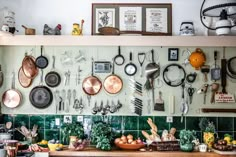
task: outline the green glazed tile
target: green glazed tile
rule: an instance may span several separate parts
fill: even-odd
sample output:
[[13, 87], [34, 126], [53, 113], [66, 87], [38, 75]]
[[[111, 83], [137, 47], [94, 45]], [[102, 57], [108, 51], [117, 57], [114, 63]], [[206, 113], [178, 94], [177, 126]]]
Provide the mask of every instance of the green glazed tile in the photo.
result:
[[[46, 115], [45, 118], [45, 129], [57, 129], [61, 127], [59, 126], [61, 126], [63, 121], [62, 116], [58, 115]], [[56, 118], [60, 118], [60, 125], [58, 126], [56, 125], [55, 120]]]
[[197, 117], [186, 117], [186, 128], [187, 130], [191, 130], [200, 131], [199, 124], [199, 118]]
[[59, 129], [52, 129], [54, 130], [50, 129], [51, 130], [46, 129], [45, 132], [45, 139], [48, 140], [53, 140], [51, 139], [59, 140], [60, 136], [60, 132]]
[[185, 129], [185, 118], [183, 118], [183, 122], [181, 124], [181, 117], [173, 117], [173, 123], [170, 123], [170, 128], [174, 127], [175, 128], [177, 129], [175, 130], [180, 130]]
[[123, 124], [122, 128], [125, 130], [138, 130], [138, 116], [123, 116]]
[[113, 129], [113, 133], [114, 139], [116, 138], [120, 138], [122, 135], [123, 134], [121, 130], [117, 130]]
[[196, 138], [200, 140], [199, 141], [201, 144], [203, 140], [203, 135], [201, 131], [196, 131]]
[[[233, 128], [235, 132], [236, 130], [236, 117], [234, 117], [234, 128]], [[235, 138], [236, 140], [236, 137]]]
[[30, 128], [32, 129], [34, 125], [38, 125], [38, 129], [44, 129], [45, 125], [44, 127], [44, 118], [46, 118], [42, 115], [31, 115], [33, 116], [29, 116], [30, 120]]
[[216, 130], [221, 131], [233, 131], [233, 118], [231, 117], [218, 117], [218, 129]]
[[175, 136], [176, 139], [179, 139], [180, 130], [179, 130], [177, 131], [176, 131], [174, 136]]
[[219, 139], [223, 139], [225, 134], [228, 134], [232, 136], [234, 135], [234, 132], [232, 131], [218, 131], [218, 135]]
[[151, 118], [154, 122], [153, 117], [147, 116], [140, 116], [139, 118], [138, 116], [139, 122], [139, 130], [146, 130], [150, 129], [150, 127], [148, 123], [147, 122], [148, 118]]
[[236, 139], [236, 131], [234, 131], [233, 138]]
[[109, 118], [111, 119], [109, 120], [112, 128], [116, 129], [117, 130], [121, 130], [122, 128], [122, 124], [121, 126], [122, 122], [122, 116], [110, 116]]
[[123, 133], [123, 135], [127, 136], [128, 135], [130, 134], [133, 135], [133, 138], [136, 139], [138, 138], [138, 131], [129, 131], [125, 130]]
[[15, 128], [19, 127], [20, 128], [22, 126], [26, 126], [26, 128], [29, 128], [29, 116], [27, 115], [23, 115], [19, 114], [21, 115], [16, 115], [14, 119], [14, 126]]
[[37, 140], [38, 142], [44, 139], [45, 139], [44, 136], [44, 129], [40, 129], [39, 131], [38, 129], [38, 133]]
[[99, 115], [94, 115], [96, 116], [92, 116], [92, 122], [95, 123], [99, 122], [104, 121], [104, 118], [103, 117]]
[[157, 125], [158, 130], [169, 130], [170, 128], [169, 127], [169, 123], [166, 122], [166, 117], [164, 116], [156, 116], [155, 115], [154, 120], [155, 125]]
[[14, 117], [12, 115], [8, 115], [6, 114], [4, 115], [3, 116], [3, 122], [0, 124], [4, 123], [2, 124], [6, 124], [6, 122], [12, 122], [13, 124]]

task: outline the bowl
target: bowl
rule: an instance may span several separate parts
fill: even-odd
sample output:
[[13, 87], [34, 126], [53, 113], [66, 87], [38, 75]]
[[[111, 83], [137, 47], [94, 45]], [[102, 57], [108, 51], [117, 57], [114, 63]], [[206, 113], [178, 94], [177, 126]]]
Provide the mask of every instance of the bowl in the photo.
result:
[[141, 143], [143, 144], [122, 144], [116, 143], [116, 146], [122, 149], [129, 150], [137, 150], [141, 148], [145, 147], [145, 144]]
[[52, 151], [56, 151], [58, 147], [59, 148], [62, 148], [64, 146], [61, 144], [53, 144], [49, 143], [48, 146], [49, 150]]

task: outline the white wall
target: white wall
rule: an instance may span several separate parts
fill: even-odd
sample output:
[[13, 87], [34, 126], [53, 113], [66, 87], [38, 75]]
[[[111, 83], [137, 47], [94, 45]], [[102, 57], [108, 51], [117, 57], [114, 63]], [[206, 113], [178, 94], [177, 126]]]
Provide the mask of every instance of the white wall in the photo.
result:
[[49, 26], [54, 27], [59, 23], [62, 25], [62, 34], [71, 34], [72, 24], [76, 22], [80, 23], [81, 19], [85, 19], [84, 28], [84, 34], [91, 35], [91, 11], [92, 3], [172, 3], [172, 19], [173, 35], [178, 35], [181, 22], [186, 21], [193, 21], [195, 26], [196, 34], [201, 35], [204, 29], [200, 21], [200, 17], [199, 17], [202, 0], [127, 0], [65, 0], [16, 0], [0, 0], [0, 7], [7, 6], [16, 13], [16, 26], [19, 31], [19, 34], [24, 34], [24, 29], [20, 26], [23, 24], [27, 26], [27, 27], [36, 28], [37, 34], [42, 34], [43, 26], [46, 22]]

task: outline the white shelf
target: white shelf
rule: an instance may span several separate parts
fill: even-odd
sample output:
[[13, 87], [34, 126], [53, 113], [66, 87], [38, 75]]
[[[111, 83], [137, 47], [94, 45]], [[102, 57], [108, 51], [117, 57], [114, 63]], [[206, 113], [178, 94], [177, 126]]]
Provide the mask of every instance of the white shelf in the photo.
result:
[[69, 35], [53, 36], [33, 35], [35, 36], [18, 35], [13, 36], [4, 36], [0, 37], [0, 46], [21, 45], [41, 45], [64, 46], [119, 46], [117, 45], [124, 46], [157, 46], [180, 47], [185, 46], [188, 47], [224, 47], [222, 46], [229, 47], [236, 47], [236, 36], [178, 36], [73, 36]]

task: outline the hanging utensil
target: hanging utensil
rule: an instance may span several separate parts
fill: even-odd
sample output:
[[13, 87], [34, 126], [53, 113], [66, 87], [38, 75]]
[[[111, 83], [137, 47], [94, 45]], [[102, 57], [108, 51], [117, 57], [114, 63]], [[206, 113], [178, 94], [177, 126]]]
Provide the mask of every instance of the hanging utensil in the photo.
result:
[[211, 98], [210, 102], [213, 103], [215, 103], [215, 95], [218, 90], [220, 85], [218, 84], [220, 83], [215, 83], [211, 84], [211, 89], [212, 95], [211, 93]]
[[225, 47], [223, 47], [223, 59], [221, 59], [221, 69], [222, 67], [221, 74], [221, 79], [222, 93], [225, 93], [223, 94], [228, 93], [226, 91], [227, 79], [226, 81], [227, 67], [227, 60], [225, 58]]
[[110, 94], [115, 94], [119, 93], [122, 89], [123, 85], [123, 81], [122, 80], [118, 75], [114, 74], [114, 71], [115, 65], [113, 60], [112, 73], [112, 74], [106, 77], [103, 84], [104, 84], [104, 87], [105, 91], [109, 93]]
[[50, 89], [47, 87], [43, 85], [43, 70], [41, 70], [41, 74], [40, 85], [39, 85], [35, 87], [30, 91], [29, 98], [30, 101], [33, 106], [40, 109], [46, 108], [50, 106], [53, 100], [53, 95]]
[[132, 63], [132, 52], [130, 52], [130, 63], [126, 64], [126, 65], [124, 69], [125, 73], [129, 76], [132, 76], [136, 74], [137, 70], [137, 69], [136, 65]]
[[1, 64], [0, 66], [0, 87], [3, 85], [4, 77], [1, 67]]
[[164, 106], [164, 102], [162, 98], [162, 93], [163, 92], [159, 91], [159, 96], [158, 100], [157, 98], [154, 106], [154, 110], [159, 111], [164, 111], [165, 110]]
[[185, 84], [184, 83], [181, 85], [182, 89], [182, 96], [180, 109], [181, 113], [181, 124], [183, 121], [184, 115], [186, 115], [188, 111], [189, 108], [187, 103], [186, 103], [184, 94]]
[[46, 84], [50, 87], [58, 87], [56, 86], [60, 85], [61, 81], [61, 78], [58, 72], [55, 71], [55, 57], [53, 54], [52, 58], [53, 58], [52, 70], [48, 73], [46, 74], [45, 79]]
[[22, 67], [21, 67], [18, 72], [18, 79], [21, 86], [25, 88], [29, 87], [32, 83], [33, 80], [30, 78], [26, 77], [23, 71]]
[[145, 60], [146, 56], [146, 54], [144, 53], [138, 53], [138, 59], [140, 66], [140, 77], [143, 77], [143, 67], [142, 66]]
[[41, 46], [41, 55], [38, 57], [37, 57], [35, 62], [37, 67], [41, 69], [43, 69], [47, 67], [48, 65], [48, 59], [44, 56], [43, 56], [42, 52], [43, 54], [43, 46]]
[[98, 77], [94, 76], [93, 71], [93, 65], [94, 61], [92, 57], [92, 72], [91, 76], [88, 77], [84, 79], [83, 84], [82, 82], [83, 91], [88, 95], [95, 95], [99, 93], [102, 87], [102, 83]]
[[221, 70], [219, 66], [218, 66], [216, 62], [217, 58], [217, 51], [214, 51], [214, 66], [211, 70], [211, 80], [218, 81], [216, 80], [220, 80], [221, 76]]
[[38, 69], [35, 62], [35, 58], [32, 56], [26, 54], [28, 53], [25, 53], [25, 56], [22, 62], [22, 69], [26, 77], [27, 77], [31, 79], [35, 78], [36, 77], [38, 73]]
[[207, 76], [210, 71], [210, 66], [208, 65], [204, 65], [202, 66], [201, 67], [201, 72], [202, 72], [204, 76], [203, 80], [204, 82], [208, 82], [208, 77]]
[[124, 56], [122, 55], [121, 54], [120, 45], [118, 48], [118, 55], [115, 56], [114, 61], [116, 65], [120, 65], [119, 66], [124, 64], [125, 60]]
[[2, 101], [5, 106], [9, 108], [15, 108], [20, 105], [22, 100], [22, 96], [20, 92], [19, 91], [15, 89], [15, 72], [12, 72], [12, 85], [11, 89], [9, 89], [3, 93], [2, 97]]

